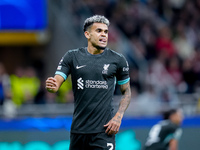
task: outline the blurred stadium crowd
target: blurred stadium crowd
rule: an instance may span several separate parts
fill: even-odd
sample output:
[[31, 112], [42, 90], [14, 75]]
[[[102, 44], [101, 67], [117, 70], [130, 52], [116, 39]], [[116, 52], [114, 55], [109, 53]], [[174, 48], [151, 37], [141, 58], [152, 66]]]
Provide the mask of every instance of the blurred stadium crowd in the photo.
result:
[[0, 101], [2, 106], [5, 100], [12, 100], [16, 106], [20, 106], [24, 104], [36, 104], [57, 103], [62, 103], [71, 102], [73, 101], [73, 97], [71, 92], [72, 88], [71, 85], [70, 78], [66, 81], [60, 90], [57, 94], [52, 94], [46, 91], [45, 86], [45, 81], [41, 80], [37, 75], [36, 69], [35, 68], [30, 66], [26, 67], [17, 67], [15, 73], [10, 75], [6, 72], [5, 68], [1, 62], [0, 65]]
[[[141, 114], [145, 112], [144, 114], [155, 113], [155, 110], [163, 109], [163, 104], [171, 107], [175, 107], [179, 105], [181, 100], [179, 96], [186, 94], [195, 95], [196, 112], [200, 108], [199, 104], [200, 98], [200, 67], [200, 0], [114, 0], [102, 0], [98, 1], [90, 0], [72, 0], [71, 12], [73, 16], [72, 21], [78, 30], [83, 23], [81, 17], [85, 12], [85, 7], [93, 14], [98, 14], [106, 16], [110, 20], [111, 24], [109, 36], [109, 45], [113, 50], [117, 49], [117, 43], [120, 35], [118, 31], [125, 35], [131, 46], [124, 54], [129, 62], [133, 102], [138, 102], [129, 105], [132, 108], [140, 107]], [[26, 104], [64, 103], [69, 103], [73, 102], [72, 88], [70, 79], [67, 80], [58, 93], [54, 94], [46, 92], [45, 87], [45, 81], [40, 79], [37, 72], [37, 68], [29, 66], [25, 68], [23, 67], [18, 67], [14, 74], [8, 74], [2, 62], [0, 65], [0, 104], [2, 105], [8, 99], [12, 100], [16, 106], [20, 106]], [[135, 58], [145, 60], [146, 69], [144, 74], [141, 79], [139, 63], [135, 61]], [[119, 93], [117, 88], [114, 94], [118, 95]], [[83, 32], [81, 30], [79, 34]], [[193, 100], [191, 95], [191, 101]]]

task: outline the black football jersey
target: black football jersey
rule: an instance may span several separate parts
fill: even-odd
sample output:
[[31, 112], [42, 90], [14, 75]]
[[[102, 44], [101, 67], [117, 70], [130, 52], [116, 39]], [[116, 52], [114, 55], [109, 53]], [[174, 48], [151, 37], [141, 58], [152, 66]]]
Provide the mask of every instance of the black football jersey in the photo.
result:
[[101, 54], [93, 55], [88, 52], [86, 47], [73, 50], [69, 50], [63, 57], [60, 62], [57, 68], [56, 74], [61, 75], [65, 79], [71, 74], [73, 92], [74, 94], [74, 108], [73, 119], [71, 127], [71, 133], [92, 133], [105, 132], [104, 126], [113, 116], [113, 109], [111, 105], [113, 98], [114, 91], [116, 82], [120, 85], [127, 83], [129, 80], [129, 67], [127, 62], [124, 56], [114, 51], [107, 48]]
[[157, 124], [152, 127], [149, 133], [149, 135], [147, 139], [147, 141], [145, 145], [145, 150], [168, 150], [168, 148], [170, 140], [174, 139], [179, 140], [182, 134], [182, 132], [181, 128], [177, 125], [173, 123], [169, 120], [163, 120], [165, 121], [161, 121]]

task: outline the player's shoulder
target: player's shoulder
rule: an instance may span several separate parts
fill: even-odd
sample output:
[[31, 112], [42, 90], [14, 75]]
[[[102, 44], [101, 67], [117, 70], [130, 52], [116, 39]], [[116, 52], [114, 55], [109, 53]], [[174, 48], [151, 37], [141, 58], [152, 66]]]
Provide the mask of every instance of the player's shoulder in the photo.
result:
[[172, 125], [170, 120], [162, 120], [158, 123], [162, 126], [171, 126]]
[[80, 53], [81, 51], [82, 53], [84, 48], [77, 48], [75, 49], [71, 49], [66, 52], [64, 56], [65, 57], [72, 57]]
[[75, 49], [71, 49], [66, 52], [67, 53], [77, 53], [83, 50], [83, 48], [77, 48]]
[[162, 122], [161, 120], [161, 125], [166, 128], [175, 130], [175, 129], [179, 128], [179, 126], [173, 123], [169, 120], [163, 120]]
[[120, 57], [118, 58], [124, 57], [123, 54], [120, 53], [113, 50], [109, 48], [105, 49], [109, 52], [107, 53], [115, 57]]

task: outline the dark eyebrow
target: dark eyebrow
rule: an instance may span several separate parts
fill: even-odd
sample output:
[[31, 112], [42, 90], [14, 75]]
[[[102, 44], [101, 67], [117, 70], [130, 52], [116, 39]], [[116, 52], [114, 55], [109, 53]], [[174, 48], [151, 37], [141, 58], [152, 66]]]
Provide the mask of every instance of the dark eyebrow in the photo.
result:
[[98, 28], [95, 30], [99, 30], [102, 31], [102, 30], [106, 32], [108, 32], [108, 29], [103, 30], [102, 28]]
[[104, 29], [98, 28], [95, 30], [102, 30]]

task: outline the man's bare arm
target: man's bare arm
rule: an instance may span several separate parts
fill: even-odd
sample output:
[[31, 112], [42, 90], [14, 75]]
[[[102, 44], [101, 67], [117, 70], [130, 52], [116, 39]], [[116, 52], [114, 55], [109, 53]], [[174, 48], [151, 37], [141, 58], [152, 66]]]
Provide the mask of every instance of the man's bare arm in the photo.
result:
[[121, 85], [120, 88], [122, 95], [123, 95], [121, 99], [118, 111], [119, 114], [123, 116], [123, 115], [125, 111], [128, 107], [130, 103], [131, 97], [130, 83], [128, 81], [128, 83]]
[[54, 75], [56, 76], [47, 78], [46, 83], [46, 87], [47, 91], [52, 92], [50, 93], [54, 93], [57, 92], [60, 87], [64, 81], [64, 78], [63, 77], [59, 75]]
[[178, 141], [174, 139], [172, 139], [169, 144], [169, 150], [178, 150]]
[[123, 96], [122, 97], [120, 102], [118, 111], [117, 112], [113, 118], [103, 127], [107, 127], [106, 132], [107, 133], [110, 135], [111, 134], [116, 134], [119, 130], [121, 123], [122, 118], [126, 109], [127, 109], [129, 104], [130, 104], [131, 96], [130, 84], [128, 81], [128, 83], [121, 85], [120, 84], [120, 89]]

